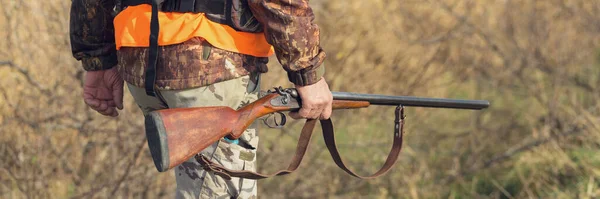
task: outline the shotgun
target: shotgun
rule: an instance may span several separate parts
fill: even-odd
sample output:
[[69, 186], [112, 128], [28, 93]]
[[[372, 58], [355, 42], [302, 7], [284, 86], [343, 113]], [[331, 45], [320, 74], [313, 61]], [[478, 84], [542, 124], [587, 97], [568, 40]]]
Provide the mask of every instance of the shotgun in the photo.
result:
[[[165, 109], [151, 112], [145, 118], [146, 135], [153, 160], [158, 171], [164, 172], [182, 163], [224, 137], [233, 140], [238, 139], [246, 129], [257, 119], [268, 115], [280, 114], [281, 122], [275, 122], [278, 127], [285, 124], [285, 116], [282, 112], [299, 110], [301, 103], [297, 91], [292, 88], [284, 89], [280, 87], [269, 91], [257, 100], [237, 110], [225, 106]], [[373, 105], [398, 106], [396, 113], [397, 122], [403, 118], [403, 106], [478, 110], [486, 108], [491, 104], [487, 101], [481, 100], [471, 100], [415, 97], [407, 96], [393, 96], [339, 92], [333, 92], [333, 109], [348, 109], [363, 108]], [[398, 134], [398, 122], [396, 128], [396, 137], [400, 136], [400, 146], [402, 130]], [[332, 130], [333, 126], [326, 126], [321, 122], [325, 132], [326, 127]], [[334, 157], [337, 151], [331, 152]], [[397, 159], [393, 158], [392, 163]], [[337, 160], [335, 161], [341, 167]]]

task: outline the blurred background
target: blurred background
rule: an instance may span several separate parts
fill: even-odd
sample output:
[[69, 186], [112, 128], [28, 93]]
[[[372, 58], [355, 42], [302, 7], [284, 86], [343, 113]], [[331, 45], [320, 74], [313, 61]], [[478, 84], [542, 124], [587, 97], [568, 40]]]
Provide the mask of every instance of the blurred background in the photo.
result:
[[[591, 0], [358, 0], [312, 0], [312, 4], [322, 31], [322, 45], [328, 53], [326, 77], [333, 91], [433, 97], [484, 99], [493, 103], [489, 109], [477, 111], [421, 108], [407, 108], [405, 144], [397, 165], [385, 176], [369, 181], [355, 179], [342, 171], [333, 162], [318, 132], [299, 171], [287, 176], [259, 181], [259, 197], [265, 198], [600, 198], [600, 31], [600, 2]], [[71, 55], [68, 34], [70, 0], [28, 1], [0, 0], [0, 169], [0, 198], [174, 198], [175, 183], [172, 172], [158, 173], [153, 165], [144, 136], [142, 114], [127, 92], [124, 112], [117, 118], [107, 118], [87, 108], [81, 97], [83, 70]], [[393, 107], [373, 107], [366, 109], [336, 112], [333, 117], [342, 154], [352, 168], [365, 175], [379, 169], [390, 147], [393, 125]], [[286, 166], [294, 149], [302, 121], [293, 121], [285, 129], [277, 130], [260, 126], [259, 171], [272, 172]], [[262, 80], [263, 90], [275, 86], [291, 86], [276, 60], [272, 59], [269, 72]]]

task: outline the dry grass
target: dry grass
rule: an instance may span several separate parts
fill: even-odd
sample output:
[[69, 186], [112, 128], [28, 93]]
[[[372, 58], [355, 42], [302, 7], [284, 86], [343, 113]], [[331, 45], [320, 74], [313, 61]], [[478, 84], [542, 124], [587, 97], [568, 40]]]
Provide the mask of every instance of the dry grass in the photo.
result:
[[[289, 176], [260, 181], [259, 194], [266, 198], [352, 198], [360, 196], [372, 198], [599, 198], [600, 156], [599, 111], [600, 57], [600, 2], [584, 0], [512, 1], [480, 0], [370, 1], [312, 0], [323, 33], [322, 42], [328, 54], [326, 76], [333, 90], [398, 95], [488, 99], [494, 105], [486, 111], [474, 111], [408, 108], [406, 143], [398, 163], [387, 176], [368, 181], [354, 179], [339, 170], [331, 160], [320, 138], [316, 138], [300, 170]], [[0, 198], [105, 198], [113, 196], [121, 198], [173, 197], [174, 184], [172, 173], [157, 173], [152, 164], [144, 138], [141, 115], [130, 96], [126, 96], [126, 108], [118, 119], [108, 119], [87, 109], [81, 98], [81, 79], [83, 72], [71, 56], [68, 41], [68, 19], [69, 1], [57, 0], [39, 2], [1, 0], [0, 21], [0, 91]], [[373, 107], [368, 109], [336, 112], [334, 118], [343, 155], [355, 169], [365, 173], [376, 171], [390, 144], [392, 108]], [[262, 129], [259, 159], [261, 171], [273, 171], [288, 163], [300, 124], [294, 123], [284, 130]], [[262, 86], [289, 85], [274, 59]]]

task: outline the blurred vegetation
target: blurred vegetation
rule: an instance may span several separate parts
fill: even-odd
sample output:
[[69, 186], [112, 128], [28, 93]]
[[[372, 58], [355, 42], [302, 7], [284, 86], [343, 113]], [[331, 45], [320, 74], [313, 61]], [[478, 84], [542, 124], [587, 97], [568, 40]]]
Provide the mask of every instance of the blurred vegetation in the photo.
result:
[[[335, 166], [318, 133], [301, 168], [295, 174], [259, 181], [259, 195], [267, 198], [600, 198], [600, 106], [600, 14], [600, 2], [585, 0], [422, 0], [391, 1], [387, 0], [352, 1], [332, 0], [312, 0], [318, 23], [322, 29], [322, 45], [328, 53], [326, 75], [332, 90], [395, 95], [484, 99], [492, 101], [492, 108], [482, 111], [407, 108], [406, 138], [401, 158], [391, 172], [377, 179], [366, 181], [354, 179]], [[31, 1], [0, 0], [0, 104], [0, 198], [135, 198], [173, 197], [175, 185], [172, 172], [158, 173], [153, 166], [144, 138], [141, 113], [126, 93], [126, 108], [117, 119], [103, 117], [87, 108], [81, 98], [82, 68], [71, 56], [68, 37], [69, 0]], [[353, 168], [365, 174], [375, 171], [383, 161], [391, 143], [393, 107], [372, 107], [367, 109], [336, 112], [333, 117], [343, 155]], [[287, 165], [302, 123], [294, 120], [291, 125], [281, 130], [261, 128], [261, 142], [259, 150], [260, 171], [273, 171]], [[264, 89], [279, 85], [290, 86], [276, 60], [272, 60], [269, 73], [265, 75], [262, 84]]]

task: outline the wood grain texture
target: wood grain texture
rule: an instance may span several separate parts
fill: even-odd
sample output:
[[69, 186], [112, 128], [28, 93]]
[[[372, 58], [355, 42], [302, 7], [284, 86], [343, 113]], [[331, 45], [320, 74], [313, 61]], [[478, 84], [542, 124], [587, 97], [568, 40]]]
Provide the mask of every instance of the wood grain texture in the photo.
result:
[[337, 109], [350, 109], [361, 108], [365, 108], [370, 106], [370, 103], [367, 101], [357, 101], [339, 100], [334, 100], [332, 104], [334, 110]]
[[[165, 129], [168, 146], [168, 152], [169, 164], [168, 169], [172, 168], [184, 162], [220, 139], [226, 136], [231, 139], [238, 139], [251, 124], [258, 118], [268, 114], [293, 110], [297, 110], [297, 107], [276, 106], [271, 105], [271, 100], [279, 96], [278, 94], [270, 94], [236, 111], [229, 107], [222, 106], [216, 107], [181, 108], [167, 109], [157, 111], [162, 122], [157, 124], [163, 124]], [[369, 106], [369, 102], [363, 101], [354, 101], [334, 100], [333, 105], [333, 109], [342, 109], [363, 108]], [[165, 147], [163, 146], [149, 146], [152, 147]]]
[[[168, 148], [169, 154], [169, 169], [174, 167], [180, 164], [206, 148], [228, 134], [231, 130], [232, 123], [237, 117], [237, 113], [232, 109], [228, 107], [204, 107], [200, 108], [167, 109], [160, 111], [160, 115], [163, 121], [164, 127], [167, 133]], [[149, 146], [152, 147], [160, 147], [158, 146]]]
[[278, 94], [270, 94], [238, 110], [239, 116], [238, 120], [232, 128], [232, 131], [230, 135], [232, 139], [236, 139], [240, 137], [244, 132], [256, 119], [265, 115], [280, 111], [288, 111], [293, 108], [287, 107], [280, 107], [272, 106], [270, 102], [272, 99], [281, 96]]

